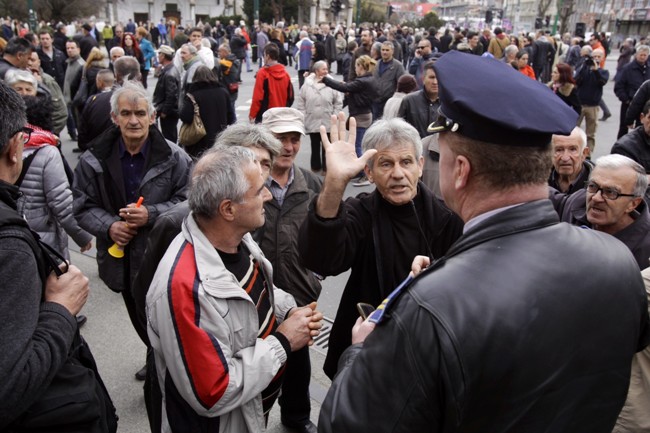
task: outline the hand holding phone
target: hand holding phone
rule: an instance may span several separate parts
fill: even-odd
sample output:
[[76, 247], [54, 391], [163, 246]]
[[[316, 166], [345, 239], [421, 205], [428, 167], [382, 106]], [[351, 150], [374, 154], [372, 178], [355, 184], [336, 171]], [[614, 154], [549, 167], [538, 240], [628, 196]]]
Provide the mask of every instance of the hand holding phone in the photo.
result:
[[364, 303], [360, 302], [362, 303], [357, 303], [357, 309], [360, 315], [363, 319], [365, 321], [368, 317], [375, 309], [375, 307], [367, 303]]

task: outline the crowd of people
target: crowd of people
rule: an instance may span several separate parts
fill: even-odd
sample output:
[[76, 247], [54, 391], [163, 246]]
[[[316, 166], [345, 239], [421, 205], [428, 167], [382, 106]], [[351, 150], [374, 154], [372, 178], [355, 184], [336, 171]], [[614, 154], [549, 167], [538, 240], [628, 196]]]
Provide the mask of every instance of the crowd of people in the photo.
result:
[[[310, 26], [209, 24], [183, 29], [162, 20], [157, 24], [79, 25], [77, 33], [64, 24], [44, 25], [31, 34], [4, 24], [0, 69], [0, 248], [3, 324], [0, 328], [0, 426], [1, 430], [115, 432], [117, 420], [109, 396], [78, 330], [88, 319], [80, 314], [88, 295], [88, 279], [69, 260], [68, 235], [84, 252], [96, 244], [99, 276], [109, 289], [122, 295], [132, 326], [147, 347], [145, 366], [134, 375], [144, 382], [144, 395], [151, 432], [200, 431], [263, 432], [274, 403], [279, 401], [282, 424], [295, 431], [473, 431], [636, 432], [648, 427], [650, 331], [647, 297], [650, 292], [650, 213], [647, 206], [650, 165], [650, 46], [627, 39], [621, 48], [613, 89], [622, 103], [619, 136], [610, 154], [592, 161], [598, 121], [612, 116], [601, 95], [611, 76], [604, 66], [612, 44], [598, 32], [588, 39], [547, 34], [507, 35], [503, 30], [414, 29], [398, 26]], [[333, 325], [324, 370], [333, 381], [316, 426], [310, 419], [311, 345], [320, 332], [323, 316], [317, 307], [322, 279], [350, 270]], [[237, 120], [235, 108], [239, 87], [249, 71], [255, 86], [247, 118]], [[60, 136], [65, 127], [81, 155], [73, 168], [62, 155]], [[311, 154], [309, 167], [300, 167], [295, 160], [308, 135]], [[71, 394], [90, 396], [82, 411], [63, 407]], [[344, 199], [349, 184], [376, 188]], [[368, 319], [358, 318], [361, 302], [377, 307]], [[146, 91], [152, 69], [156, 75], [154, 92]], [[298, 89], [286, 69], [298, 70]], [[87, 380], [68, 380], [75, 370]], [[201, 136], [188, 142], [189, 128]]]

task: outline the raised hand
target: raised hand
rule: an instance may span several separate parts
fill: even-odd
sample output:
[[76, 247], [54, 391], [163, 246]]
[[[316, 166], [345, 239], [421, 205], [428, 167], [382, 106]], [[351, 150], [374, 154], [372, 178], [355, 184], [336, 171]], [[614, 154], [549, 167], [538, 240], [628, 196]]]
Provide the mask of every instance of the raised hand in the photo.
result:
[[349, 122], [350, 130], [347, 131], [345, 125], [346, 121], [344, 112], [340, 112], [338, 116], [331, 116], [330, 140], [328, 138], [325, 126], [320, 126], [320, 132], [328, 163], [328, 169], [326, 178], [336, 182], [346, 184], [363, 170], [368, 160], [376, 154], [376, 150], [368, 150], [361, 157], [357, 157], [355, 150], [356, 130], [356, 121], [352, 116]]

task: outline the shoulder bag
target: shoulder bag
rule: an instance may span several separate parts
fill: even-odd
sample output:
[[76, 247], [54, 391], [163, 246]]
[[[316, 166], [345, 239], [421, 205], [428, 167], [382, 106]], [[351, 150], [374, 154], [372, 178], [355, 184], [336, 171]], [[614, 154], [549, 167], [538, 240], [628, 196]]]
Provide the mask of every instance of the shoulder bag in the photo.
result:
[[179, 140], [179, 144], [185, 147], [188, 147], [194, 145], [199, 142], [202, 138], [206, 136], [206, 131], [200, 116], [199, 107], [193, 95], [188, 93], [187, 96], [193, 104], [193, 108], [194, 114], [192, 122], [188, 124], [183, 122], [180, 129]]

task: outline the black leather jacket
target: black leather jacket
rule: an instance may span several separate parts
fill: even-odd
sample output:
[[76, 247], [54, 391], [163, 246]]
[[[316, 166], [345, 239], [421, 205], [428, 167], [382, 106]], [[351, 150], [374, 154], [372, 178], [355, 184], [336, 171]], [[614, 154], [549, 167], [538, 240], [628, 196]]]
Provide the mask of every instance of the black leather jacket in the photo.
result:
[[389, 318], [377, 326], [362, 345], [351, 346], [341, 358], [341, 370], [322, 405], [318, 432], [550, 432], [610, 432], [627, 395], [632, 355], [646, 344], [648, 320], [646, 296], [640, 272], [627, 247], [608, 235], [560, 223], [549, 200], [540, 200], [506, 209], [468, 229], [443, 258], [421, 274], [387, 310]]
[[162, 112], [167, 116], [174, 117], [178, 117], [178, 95], [180, 83], [180, 77], [178, 72], [172, 63], [171, 63], [163, 67], [154, 91], [153, 98], [153, 103], [157, 113], [159, 116]]

